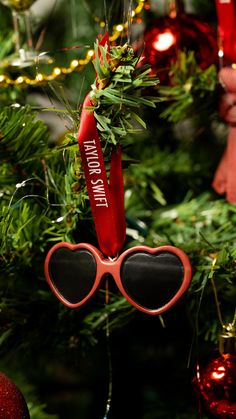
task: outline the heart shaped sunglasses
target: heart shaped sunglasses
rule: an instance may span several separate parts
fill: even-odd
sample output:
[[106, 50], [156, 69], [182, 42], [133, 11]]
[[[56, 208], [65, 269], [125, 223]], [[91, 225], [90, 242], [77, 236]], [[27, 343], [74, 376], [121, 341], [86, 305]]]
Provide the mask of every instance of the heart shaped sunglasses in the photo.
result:
[[82, 243], [74, 245], [63, 241], [53, 246], [47, 255], [45, 262], [45, 276], [52, 290], [59, 300], [67, 306], [73, 308], [83, 305], [94, 293], [100, 284], [103, 277], [108, 274], [112, 276], [122, 295], [135, 307], [145, 313], [152, 314], [160, 314], [174, 305], [188, 288], [191, 278], [191, 266], [187, 255], [180, 249], [170, 245], [153, 248], [146, 246], [136, 246], [125, 251], [115, 260], [106, 259], [100, 251], [90, 244]]

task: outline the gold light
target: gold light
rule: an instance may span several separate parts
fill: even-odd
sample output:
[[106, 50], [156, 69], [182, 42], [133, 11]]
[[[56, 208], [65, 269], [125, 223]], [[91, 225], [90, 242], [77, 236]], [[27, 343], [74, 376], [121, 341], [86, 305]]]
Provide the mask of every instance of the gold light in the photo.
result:
[[[76, 71], [80, 71], [90, 62], [94, 55], [94, 50], [90, 49], [87, 53], [85, 58], [78, 60], [74, 59], [70, 62], [68, 67], [54, 67], [50, 74], [37, 73], [34, 78], [24, 76], [20, 76], [15, 79], [9, 77], [3, 74], [0, 75], [0, 88], [9, 85], [20, 85], [24, 87], [28, 85], [34, 86], [39, 85], [66, 75]], [[113, 31], [109, 38], [110, 42], [113, 42], [119, 38], [122, 34], [129, 26], [128, 21], [124, 23], [113, 26]], [[138, 3], [135, 9], [131, 11], [131, 15], [132, 19], [136, 17], [136, 21], [141, 21], [139, 16], [148, 0], [138, 0]], [[95, 18], [95, 22], [99, 22], [100, 27], [105, 27], [105, 22]]]

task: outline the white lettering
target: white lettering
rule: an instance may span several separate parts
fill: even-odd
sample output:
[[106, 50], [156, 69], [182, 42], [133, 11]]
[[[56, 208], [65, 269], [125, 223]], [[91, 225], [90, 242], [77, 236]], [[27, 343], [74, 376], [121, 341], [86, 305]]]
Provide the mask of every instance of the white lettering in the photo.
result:
[[101, 169], [89, 169], [89, 174], [90, 176], [94, 174], [100, 174], [101, 173]]
[[96, 147], [93, 145], [85, 145], [87, 144], [84, 145], [85, 149], [86, 152], [90, 150], [94, 150]]
[[87, 160], [90, 158], [90, 159], [93, 158], [98, 158], [98, 155], [97, 150], [95, 150], [93, 151], [87, 152], [86, 155], [87, 157], [88, 155]]
[[96, 197], [97, 194], [100, 194], [105, 195], [105, 192], [103, 183], [102, 181], [102, 185], [96, 185], [92, 187], [93, 191]]
[[[85, 155], [89, 176], [101, 174], [102, 172], [100, 166], [100, 162], [96, 145], [96, 140], [94, 139], [92, 140], [84, 141], [84, 145]], [[96, 207], [108, 207], [108, 204], [107, 200], [106, 195], [103, 179], [90, 179], [92, 189], [93, 197]]]
[[88, 167], [91, 168], [98, 168], [100, 165], [101, 164], [97, 161], [90, 161], [92, 162], [88, 162]]
[[102, 179], [99, 179], [95, 180], [91, 180], [91, 184], [94, 185], [98, 185], [96, 184], [102, 183], [103, 185], [103, 180]]
[[84, 144], [91, 144], [89, 143], [95, 144], [95, 139], [91, 140], [84, 141]]
[[[108, 204], [106, 198], [100, 198], [99, 201], [101, 203], [96, 203], [96, 206], [99, 207], [108, 207]], [[95, 199], [96, 201], [96, 198]]]
[[104, 186], [103, 180], [102, 179], [98, 179], [95, 181], [91, 181], [93, 193], [94, 195], [94, 200], [97, 201], [96, 204], [97, 207], [99, 207], [103, 206], [108, 207], [108, 205], [105, 191]]

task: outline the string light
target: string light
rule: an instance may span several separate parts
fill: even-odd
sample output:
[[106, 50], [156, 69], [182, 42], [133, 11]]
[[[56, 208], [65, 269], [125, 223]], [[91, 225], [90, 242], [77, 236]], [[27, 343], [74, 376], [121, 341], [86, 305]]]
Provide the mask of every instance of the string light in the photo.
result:
[[[85, 58], [81, 59], [73, 59], [70, 63], [68, 67], [54, 67], [50, 74], [45, 74], [38, 72], [34, 78], [28, 76], [22, 75], [17, 77], [13, 79], [8, 75], [4, 74], [0, 74], [0, 87], [5, 87], [10, 85], [23, 86], [37, 86], [56, 79], [67, 75], [77, 71], [78, 72], [80, 71], [90, 62], [94, 55], [94, 50], [90, 49], [86, 54]], [[113, 26], [113, 29], [112, 33], [109, 37], [110, 42], [116, 41], [127, 29], [129, 25], [128, 20], [127, 22]], [[132, 20], [135, 19], [140, 24], [140, 15], [143, 9], [147, 6], [148, 0], [138, 0], [138, 3], [135, 9], [131, 11]], [[94, 21], [98, 22], [100, 27], [104, 28], [106, 25], [104, 21], [100, 21], [97, 17]], [[35, 64], [37, 65], [37, 60]]]

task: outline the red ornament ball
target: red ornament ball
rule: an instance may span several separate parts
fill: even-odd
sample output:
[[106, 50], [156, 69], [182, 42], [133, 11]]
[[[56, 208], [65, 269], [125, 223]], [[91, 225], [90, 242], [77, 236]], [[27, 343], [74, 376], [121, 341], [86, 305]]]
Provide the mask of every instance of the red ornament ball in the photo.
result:
[[204, 371], [198, 373], [196, 380], [197, 386], [203, 401], [206, 411], [214, 417], [224, 419], [236, 419], [236, 356], [229, 356], [231, 355], [223, 356], [223, 355], [218, 358], [211, 361], [203, 370]]
[[168, 74], [172, 63], [175, 62], [180, 51], [194, 51], [196, 60], [199, 66], [203, 69], [218, 62], [218, 53], [217, 36], [214, 29], [207, 23], [203, 22], [196, 16], [182, 12], [177, 14], [175, 18], [168, 16], [164, 17], [160, 17], [153, 21], [146, 29], [144, 33], [144, 63], [150, 64], [153, 70], [158, 76], [161, 82], [166, 83], [169, 79]]
[[16, 385], [4, 374], [0, 372], [0, 419], [30, 419], [29, 412], [24, 398], [22, 394]]

